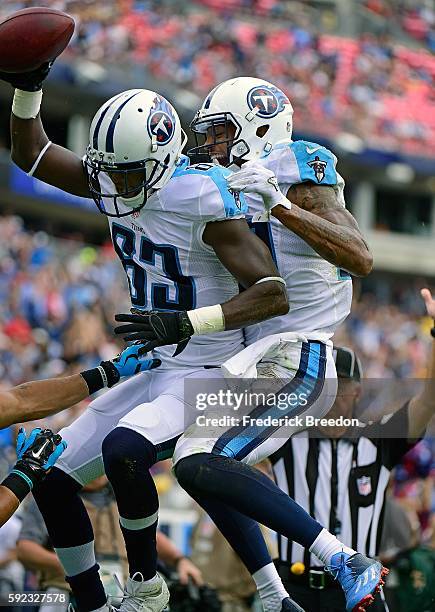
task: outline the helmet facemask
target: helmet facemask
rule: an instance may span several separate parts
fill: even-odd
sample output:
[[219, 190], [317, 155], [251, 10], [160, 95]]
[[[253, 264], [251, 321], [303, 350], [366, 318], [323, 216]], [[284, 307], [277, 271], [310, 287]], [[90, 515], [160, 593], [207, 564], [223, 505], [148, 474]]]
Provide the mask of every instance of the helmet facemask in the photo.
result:
[[[205, 117], [201, 117], [199, 111], [190, 125], [190, 129], [194, 133], [196, 146], [187, 151], [188, 155], [192, 155], [205, 156], [207, 161], [213, 160], [223, 166], [228, 166], [234, 163], [240, 165], [244, 162], [243, 158], [250, 150], [248, 145], [244, 140], [239, 138], [241, 131], [241, 127], [239, 123], [232, 113], [228, 112], [210, 114]], [[219, 150], [225, 144], [224, 151]], [[232, 132], [231, 127], [235, 128]], [[223, 127], [224, 133], [221, 132]]]
[[[148, 158], [141, 161], [127, 164], [113, 164], [97, 159], [89, 149], [84, 163], [87, 174], [89, 190], [93, 199], [101, 213], [111, 217], [123, 217], [139, 211], [145, 206], [149, 193], [160, 180], [168, 168], [169, 156], [162, 161], [155, 158]], [[101, 186], [100, 173], [108, 174], [114, 188], [112, 192], [104, 190]], [[142, 173], [142, 181], [131, 183], [132, 175]], [[125, 212], [120, 212], [119, 203], [132, 209]], [[111, 200], [113, 209], [109, 209], [107, 200]]]

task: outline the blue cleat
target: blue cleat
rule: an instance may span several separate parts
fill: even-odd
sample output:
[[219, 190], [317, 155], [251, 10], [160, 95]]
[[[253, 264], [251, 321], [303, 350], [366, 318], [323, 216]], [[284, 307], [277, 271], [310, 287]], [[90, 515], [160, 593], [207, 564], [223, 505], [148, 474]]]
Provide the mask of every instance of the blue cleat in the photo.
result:
[[346, 612], [363, 612], [373, 603], [375, 594], [380, 591], [384, 583], [383, 577], [389, 573], [388, 569], [383, 567], [381, 563], [358, 553], [351, 555], [341, 552], [334, 555], [331, 560], [331, 565], [324, 569], [331, 573], [334, 578], [338, 580], [344, 592], [346, 600]]
[[303, 608], [299, 606], [296, 602], [289, 597], [286, 597], [282, 602], [281, 612], [305, 612]]

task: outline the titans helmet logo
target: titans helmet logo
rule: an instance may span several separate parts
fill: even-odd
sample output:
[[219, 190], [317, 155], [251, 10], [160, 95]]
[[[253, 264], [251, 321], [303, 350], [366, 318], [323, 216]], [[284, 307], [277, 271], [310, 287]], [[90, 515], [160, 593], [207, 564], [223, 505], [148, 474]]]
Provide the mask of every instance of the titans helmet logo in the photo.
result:
[[307, 163], [313, 170], [316, 177], [318, 183], [319, 183], [324, 179], [327, 162], [322, 160], [317, 156], [316, 155], [315, 159]]
[[158, 96], [155, 97], [154, 103], [149, 116], [147, 125], [150, 136], [155, 136], [157, 141], [157, 145], [165, 145], [169, 143], [174, 135], [175, 131], [175, 121], [176, 121], [171, 108], [167, 101]]
[[290, 104], [289, 100], [282, 91], [275, 87], [264, 85], [266, 86], [258, 86], [250, 90], [247, 97], [248, 106], [252, 110], [257, 107], [258, 111], [256, 116], [264, 118], [271, 118], [275, 116], [284, 109], [285, 104]]

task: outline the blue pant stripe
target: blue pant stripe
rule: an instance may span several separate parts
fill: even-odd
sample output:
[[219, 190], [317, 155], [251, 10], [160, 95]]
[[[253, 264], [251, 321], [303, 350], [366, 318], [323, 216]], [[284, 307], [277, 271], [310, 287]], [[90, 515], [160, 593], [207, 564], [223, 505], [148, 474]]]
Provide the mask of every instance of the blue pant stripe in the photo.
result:
[[[307, 397], [307, 403], [303, 405], [292, 406], [287, 410], [281, 410], [274, 406], [258, 406], [249, 414], [251, 421], [261, 417], [263, 419], [268, 417], [277, 418], [286, 416], [295, 417], [306, 411], [319, 397], [323, 389], [326, 366], [326, 346], [322, 343], [304, 343], [302, 347], [300, 364], [297, 373], [290, 383], [280, 390], [278, 394], [295, 394], [299, 397], [303, 392]], [[232, 428], [217, 440], [212, 450], [213, 454], [229, 456], [239, 460], [244, 458], [254, 449], [277, 430], [279, 426], [264, 427], [252, 425], [240, 425]]]
[[[238, 425], [225, 432], [216, 442], [212, 451], [213, 454], [227, 454], [227, 445], [231, 444], [232, 452], [231, 456], [233, 456], [249, 442], [248, 433], [249, 425]], [[300, 377], [305, 375], [308, 367], [310, 348], [309, 344], [303, 342], [301, 350], [301, 357], [299, 367], [297, 373], [290, 383], [280, 391], [283, 392], [290, 389], [293, 393], [300, 382]], [[261, 418], [269, 408], [262, 405], [258, 406], [250, 413], [251, 419]]]

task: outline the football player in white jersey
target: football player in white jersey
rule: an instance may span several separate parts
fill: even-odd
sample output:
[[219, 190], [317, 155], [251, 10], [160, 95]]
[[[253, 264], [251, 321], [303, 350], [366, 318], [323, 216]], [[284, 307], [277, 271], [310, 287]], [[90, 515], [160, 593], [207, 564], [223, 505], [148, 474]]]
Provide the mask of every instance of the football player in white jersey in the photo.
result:
[[[330, 151], [315, 143], [291, 140], [293, 111], [288, 97], [272, 84], [262, 80], [243, 77], [230, 80], [216, 87], [207, 97], [192, 124], [193, 131], [205, 136], [205, 143], [195, 150], [237, 171], [229, 177], [228, 184], [233, 190], [246, 193], [253, 214], [253, 228], [269, 246], [287, 286], [290, 309], [284, 316], [246, 328], [247, 349], [223, 365], [229, 376], [253, 376], [265, 372], [284, 379], [292, 371], [292, 381], [284, 390], [294, 392], [311, 386], [314, 395], [324, 393], [318, 389], [335, 378], [330, 339], [338, 325], [349, 313], [351, 301], [351, 281], [347, 271], [361, 276], [370, 272], [372, 257], [353, 217], [345, 208], [342, 179], [335, 171], [336, 158]], [[209, 438], [204, 438], [204, 428], [194, 425], [179, 440], [175, 451], [176, 475], [187, 491], [201, 503], [205, 500], [216, 499], [254, 518], [312, 550], [339, 580], [345, 592], [348, 610], [361, 610], [370, 604], [386, 572], [380, 563], [365, 557], [346, 547], [314, 520], [297, 511], [293, 502], [266, 479], [238, 462], [255, 463], [281, 446], [286, 439], [278, 426], [248, 424], [212, 430]], [[282, 408], [266, 406], [255, 408], [254, 417], [307, 415], [306, 409], [290, 404], [284, 414]], [[314, 399], [311, 414], [322, 417], [335, 396], [329, 383], [329, 400], [321, 402]], [[145, 341], [153, 338], [145, 322], [143, 328]], [[136, 319], [136, 337], [140, 339], [140, 324]], [[301, 426], [287, 428], [286, 435], [290, 435]]]
[[[117, 496], [130, 567], [122, 610], [161, 610], [166, 606], [169, 592], [156, 572], [155, 536], [158, 512], [157, 494], [148, 467], [171, 453], [190, 416], [184, 411], [182, 378], [221, 375], [214, 368], [243, 347], [243, 334], [238, 328], [267, 317], [285, 313], [288, 307], [284, 285], [265, 245], [251, 233], [243, 217], [247, 209], [243, 197], [229, 192], [225, 179], [231, 172], [210, 164], [190, 167], [188, 159], [180, 155], [185, 139], [175, 110], [161, 95], [145, 90], [133, 90], [116, 95], [99, 109], [91, 125], [90, 142], [85, 160], [47, 140], [39, 115], [42, 71], [30, 74], [1, 76], [16, 87], [11, 117], [12, 157], [22, 169], [41, 180], [79, 196], [93, 197], [100, 210], [109, 217], [113, 243], [128, 276], [132, 301], [136, 309], [152, 308], [151, 326], [178, 347], [154, 351], [164, 362], [159, 370], [139, 374], [134, 385], [121, 384], [95, 400], [84, 415], [62, 432], [68, 439], [68, 452], [35, 495], [80, 610], [94, 610], [107, 607], [94, 552], [92, 530], [85, 510], [77, 494], [82, 486], [106, 470]], [[235, 278], [247, 289], [240, 296]]]

